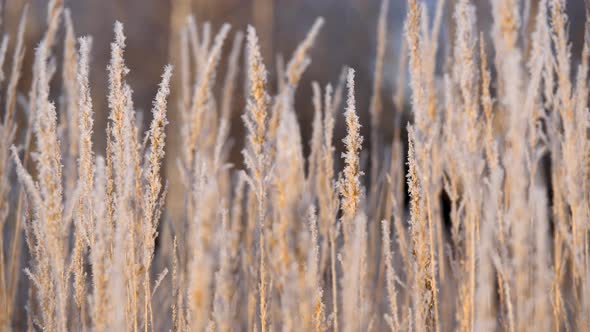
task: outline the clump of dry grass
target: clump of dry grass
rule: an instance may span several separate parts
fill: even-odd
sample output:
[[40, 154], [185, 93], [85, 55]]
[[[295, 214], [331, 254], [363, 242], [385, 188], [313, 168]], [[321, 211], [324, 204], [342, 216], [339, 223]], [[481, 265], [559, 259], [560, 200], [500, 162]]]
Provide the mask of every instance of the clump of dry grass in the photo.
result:
[[[172, 66], [166, 66], [153, 103], [149, 128], [141, 128], [142, 113], [135, 107], [124, 58], [125, 37], [122, 23], [115, 23], [109, 68], [107, 151], [96, 151], [91, 76], [92, 38], [77, 38], [70, 13], [61, 0], [48, 3], [46, 32], [34, 52], [33, 81], [23, 106], [28, 117], [17, 136], [17, 87], [22, 72], [27, 11], [25, 6], [16, 35], [0, 137], [0, 330], [20, 329], [19, 287], [27, 287], [26, 317], [29, 330], [126, 330], [223, 331], [246, 330], [322, 331], [425, 330], [585, 330], [588, 326], [590, 278], [588, 131], [588, 57], [590, 53], [590, 24], [586, 24], [586, 34], [580, 64], [571, 59], [564, 0], [540, 0], [530, 33], [525, 28], [529, 19], [516, 0], [492, 1], [492, 33], [478, 32], [475, 6], [468, 0], [456, 1], [451, 18], [455, 24], [446, 52], [451, 56], [443, 68], [438, 68], [439, 35], [446, 5], [439, 1], [431, 23], [424, 3], [409, 0], [397, 84], [391, 96], [395, 106], [393, 138], [388, 142], [380, 125], [389, 110], [383, 100], [383, 65], [386, 55], [388, 0], [382, 1], [378, 22], [374, 77], [370, 105], [359, 105], [355, 93], [355, 70], [347, 67], [335, 85], [312, 83], [314, 113], [309, 156], [305, 155], [294, 95], [311, 60], [310, 53], [325, 21], [319, 17], [288, 61], [277, 70], [277, 91], [273, 94], [255, 27], [246, 27], [245, 74], [246, 107], [242, 113], [234, 108], [234, 94], [239, 84], [243, 34], [224, 25], [216, 32], [211, 24], [189, 17], [179, 36], [180, 85], [172, 86]], [[168, 112], [181, 114], [182, 153], [176, 162], [184, 187], [183, 212], [167, 215], [165, 201], [168, 187], [162, 175]], [[370, 179], [365, 180], [363, 154], [366, 150], [359, 115], [366, 109], [370, 114]], [[412, 123], [407, 125], [408, 142], [402, 141], [406, 57], [408, 61]], [[335, 156], [336, 123], [342, 121], [346, 126], [342, 159]], [[233, 139], [241, 143], [244, 168], [228, 163]], [[231, 114], [242, 114], [245, 138], [233, 136]], [[6, 34], [0, 44], [0, 70], [7, 55], [10, 41]], [[227, 70], [219, 87], [216, 68], [227, 60]], [[233, 32], [233, 42], [227, 59], [223, 48]], [[176, 90], [177, 106], [170, 106], [166, 99]], [[58, 45], [64, 47], [61, 60], [53, 52]], [[345, 112], [339, 111], [346, 90]], [[18, 244], [24, 232], [26, 247]], [[57, 31], [64, 25], [63, 42]]]

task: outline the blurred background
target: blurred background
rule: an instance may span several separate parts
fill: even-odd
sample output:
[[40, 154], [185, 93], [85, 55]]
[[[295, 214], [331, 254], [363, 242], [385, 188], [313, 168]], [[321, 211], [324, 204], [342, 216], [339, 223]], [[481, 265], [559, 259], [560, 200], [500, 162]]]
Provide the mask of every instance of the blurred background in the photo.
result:
[[[104, 155], [106, 139], [104, 130], [108, 113], [107, 102], [107, 68], [113, 24], [117, 19], [124, 24], [127, 41], [125, 59], [130, 71], [127, 80], [133, 89], [135, 106], [145, 112], [144, 123], [149, 123], [151, 103], [164, 65], [168, 63], [178, 64], [179, 29], [185, 24], [188, 15], [193, 14], [199, 25], [207, 21], [211, 22], [214, 34], [224, 21], [232, 25], [232, 32], [225, 43], [224, 52], [229, 53], [233, 33], [238, 30], [244, 31], [247, 24], [255, 25], [259, 35], [264, 59], [271, 75], [269, 89], [276, 93], [275, 74], [277, 56], [282, 55], [287, 61], [298, 43], [302, 40], [317, 17], [323, 16], [326, 22], [311, 52], [312, 63], [304, 75], [296, 96], [296, 108], [304, 142], [308, 142], [312, 119], [311, 80], [318, 81], [322, 86], [329, 82], [336, 84], [342, 67], [346, 65], [356, 69], [357, 109], [360, 114], [366, 145], [370, 144], [368, 140], [369, 121], [368, 110], [375, 57], [377, 20], [381, 0], [65, 0], [66, 7], [70, 8], [77, 36], [89, 35], [94, 38], [91, 79], [95, 111], [95, 152]], [[395, 88], [405, 12], [406, 0], [390, 0], [388, 19], [388, 33], [382, 91], [384, 106], [382, 129], [386, 143], [392, 132], [394, 110], [391, 101]], [[25, 3], [30, 4], [27, 32], [25, 70], [20, 89], [21, 93], [26, 94], [30, 86], [33, 47], [40, 39], [45, 26], [47, 0], [1, 0], [6, 8], [2, 28], [7, 33], [14, 35], [20, 14]], [[179, 116], [177, 110], [179, 68], [177, 64], [173, 91], [169, 104], [169, 124], [167, 141], [166, 178], [171, 184], [167, 212], [182, 204], [175, 159], [178, 155]], [[573, 56], [577, 57], [580, 52], [583, 36], [584, 12], [584, 0], [567, 0]], [[234, 116], [231, 132], [234, 142], [231, 161], [240, 168], [243, 130], [240, 117], [244, 107], [243, 88], [238, 88], [233, 111]], [[443, 63], [448, 38], [452, 35], [452, 13], [453, 0], [447, 0], [438, 62]], [[474, 0], [477, 6], [478, 23], [483, 31], [487, 31], [491, 21], [489, 0]], [[342, 117], [337, 117], [336, 139], [339, 148], [344, 126]], [[538, 0], [522, 0], [522, 9], [530, 5], [532, 18]], [[426, 0], [431, 18], [438, 0]], [[224, 76], [226, 60], [221, 60], [218, 77]], [[58, 43], [55, 51], [58, 58], [64, 43]], [[59, 74], [52, 83], [59, 88]], [[238, 87], [244, 81], [240, 73]], [[404, 125], [410, 119], [406, 116], [402, 121]]]

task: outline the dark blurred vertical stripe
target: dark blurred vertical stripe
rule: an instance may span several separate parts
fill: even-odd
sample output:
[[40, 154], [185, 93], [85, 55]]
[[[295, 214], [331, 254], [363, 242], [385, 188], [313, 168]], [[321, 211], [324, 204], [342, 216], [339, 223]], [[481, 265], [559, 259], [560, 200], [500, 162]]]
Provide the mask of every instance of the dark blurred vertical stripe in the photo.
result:
[[273, 54], [274, 56], [273, 43], [273, 36], [274, 20], [275, 8], [274, 4], [275, 0], [253, 0], [251, 12], [252, 12], [252, 22], [257, 31], [260, 42], [261, 52], [264, 60], [269, 70], [274, 66], [269, 65], [274, 63]]

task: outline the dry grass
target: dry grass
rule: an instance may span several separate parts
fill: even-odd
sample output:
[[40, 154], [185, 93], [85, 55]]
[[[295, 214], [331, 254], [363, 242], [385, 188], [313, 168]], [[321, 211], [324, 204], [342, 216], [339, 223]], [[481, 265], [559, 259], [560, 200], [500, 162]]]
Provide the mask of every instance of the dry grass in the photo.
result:
[[[295, 104], [295, 92], [311, 60], [309, 54], [325, 21], [320, 17], [288, 61], [279, 60], [275, 88], [271, 85], [255, 27], [247, 26], [244, 60], [246, 104], [244, 111], [233, 109], [244, 34], [236, 30], [228, 58], [224, 57], [231, 29], [226, 23], [218, 31], [189, 17], [179, 36], [179, 87], [171, 87], [172, 66], [166, 66], [153, 103], [150, 127], [141, 128], [142, 113], [134, 107], [132, 89], [126, 80], [124, 24], [115, 22], [109, 70], [107, 149], [95, 154], [91, 67], [92, 38], [77, 38], [70, 14], [61, 1], [53, 0], [48, 4], [46, 32], [35, 50], [30, 91], [17, 91], [23, 67], [26, 6], [13, 42], [5, 35], [0, 44], [0, 68], [4, 67], [11, 41], [14, 45], [9, 77], [0, 71], [5, 106], [0, 139], [0, 331], [25, 328], [17, 321], [25, 295], [28, 330], [133, 331], [167, 330], [180, 331], [384, 331], [469, 331], [590, 330], [590, 178], [588, 132], [588, 57], [590, 53], [590, 20], [579, 65], [571, 59], [565, 0], [540, 0], [530, 32], [525, 32], [529, 13], [523, 13], [517, 0], [492, 1], [493, 28], [490, 33], [477, 31], [475, 7], [469, 0], [456, 0], [451, 15], [455, 33], [445, 46], [450, 57], [443, 69], [436, 66], [440, 32], [446, 4], [441, 0], [430, 22], [424, 3], [409, 0], [397, 86], [391, 93], [394, 109], [385, 108], [383, 90], [389, 0], [383, 0], [379, 15], [371, 105], [358, 105], [355, 96], [355, 70], [346, 67], [336, 85], [313, 82], [313, 118], [309, 157], [305, 155]], [[177, 220], [168, 216], [165, 201], [168, 186], [160, 174], [165, 157], [167, 113], [180, 113], [181, 158], [176, 162], [183, 185], [184, 207]], [[402, 128], [406, 62], [408, 62], [412, 123]], [[335, 122], [346, 124], [342, 159], [335, 155]], [[362, 140], [359, 112], [365, 109], [371, 114], [369, 146]], [[243, 146], [244, 169], [228, 163], [232, 143]], [[231, 127], [232, 114], [242, 114], [246, 137], [236, 137]], [[393, 139], [382, 131], [385, 112], [394, 112]], [[16, 112], [25, 112], [27, 119], [17, 134]], [[218, 65], [227, 62], [224, 79], [217, 78]], [[63, 42], [57, 39], [62, 25], [65, 32]], [[363, 176], [367, 160], [369, 177]], [[170, 93], [178, 99], [167, 103]], [[50, 84], [59, 78], [62, 86]]]

